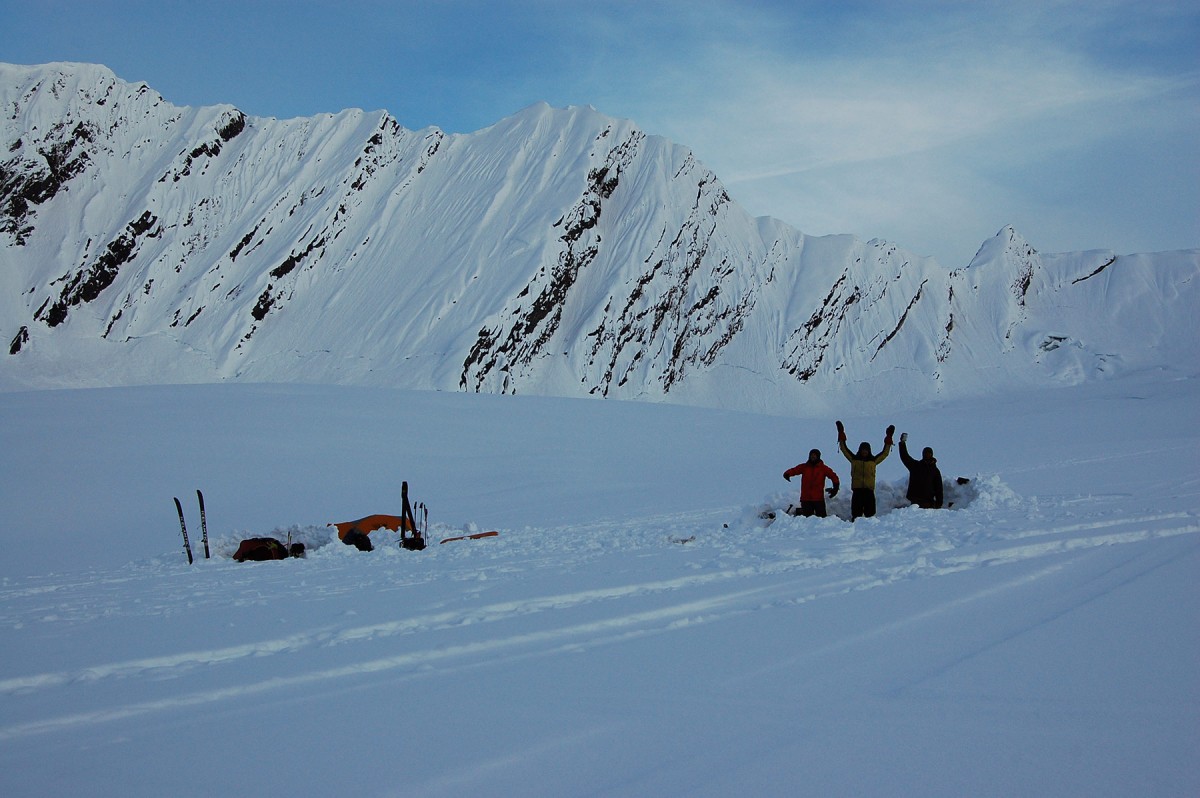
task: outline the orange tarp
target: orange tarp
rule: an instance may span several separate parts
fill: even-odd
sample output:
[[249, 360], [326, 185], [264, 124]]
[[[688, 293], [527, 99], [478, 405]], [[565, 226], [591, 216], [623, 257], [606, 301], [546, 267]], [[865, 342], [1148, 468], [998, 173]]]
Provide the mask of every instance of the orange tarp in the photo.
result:
[[337, 528], [339, 539], [344, 539], [346, 534], [354, 529], [363, 533], [368, 534], [377, 529], [383, 528], [393, 531], [398, 531], [402, 530], [410, 532], [415, 531], [411, 522], [407, 521], [401, 516], [381, 514], [375, 514], [353, 521], [330, 524]]

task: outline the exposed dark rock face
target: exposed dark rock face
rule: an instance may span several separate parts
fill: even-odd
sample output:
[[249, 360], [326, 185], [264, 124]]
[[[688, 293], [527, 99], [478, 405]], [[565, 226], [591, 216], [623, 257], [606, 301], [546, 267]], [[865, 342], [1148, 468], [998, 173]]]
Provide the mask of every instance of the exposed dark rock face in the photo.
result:
[[56, 327], [66, 320], [70, 308], [97, 299], [104, 290], [114, 282], [121, 267], [133, 259], [144, 237], [153, 238], [162, 232], [154, 227], [158, 220], [148, 209], [137, 219], [129, 223], [123, 233], [107, 245], [105, 251], [91, 266], [81, 270], [70, 276], [57, 301], [43, 314], [40, 309], [34, 318], [43, 321], [50, 327]]
[[246, 127], [246, 117], [241, 111], [234, 111], [228, 115], [227, 119], [218, 124], [218, 129], [217, 131], [221, 141], [228, 142], [243, 132]]
[[18, 354], [22, 348], [29, 340], [29, 335], [27, 326], [22, 326], [11, 342], [9, 354], [14, 355]]
[[887, 334], [880, 343], [872, 356], [872, 361], [882, 351], [884, 347], [896, 337], [903, 327], [909, 315], [913, 309], [922, 298], [925, 286], [928, 280], [922, 282], [915, 295], [908, 304], [898, 320], [894, 329]]
[[45, 203], [67, 188], [71, 180], [85, 171], [91, 160], [89, 146], [95, 141], [98, 131], [94, 125], [86, 122], [67, 123], [59, 121], [49, 132], [40, 144], [36, 145], [32, 154], [21, 138], [11, 142], [6, 149], [15, 156], [0, 164], [0, 234], [8, 234], [16, 245], [24, 245], [33, 228], [29, 221], [34, 207]]
[[1096, 276], [1102, 272], [1118, 260], [1115, 256], [1108, 259], [1093, 271], [1084, 276], [1078, 278], [1072, 281], [1072, 285], [1077, 284]]

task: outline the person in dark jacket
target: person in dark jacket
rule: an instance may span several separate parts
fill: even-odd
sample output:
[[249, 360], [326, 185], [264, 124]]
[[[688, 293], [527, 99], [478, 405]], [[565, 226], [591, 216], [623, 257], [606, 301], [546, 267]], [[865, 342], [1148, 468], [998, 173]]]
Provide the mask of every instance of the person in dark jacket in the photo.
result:
[[942, 477], [931, 447], [924, 447], [921, 460], [916, 460], [910, 456], [906, 445], [907, 433], [902, 433], [899, 446], [900, 457], [909, 472], [909, 484], [906, 497], [910, 502], [926, 509], [936, 509], [943, 507], [943, 486]]
[[886, 430], [884, 446], [879, 455], [873, 455], [869, 442], [861, 442], [857, 453], [852, 453], [846, 444], [846, 434], [841, 420], [836, 422], [840, 450], [851, 465], [851, 521], [855, 520], [859, 517], [873, 517], [876, 512], [876, 503], [875, 490], [876, 478], [875, 474], [877, 465], [889, 456], [893, 442], [894, 425], [889, 425]]
[[[783, 477], [790, 482], [792, 476], [801, 476], [800, 504], [798, 513], [791, 513], [807, 517], [815, 516], [823, 518], [827, 516], [825, 493], [831, 498], [837, 495], [840, 485], [838, 475], [828, 466], [822, 462], [820, 450], [814, 449], [810, 451], [808, 460], [784, 472]], [[832, 482], [832, 487], [825, 489], [824, 485], [827, 478]]]

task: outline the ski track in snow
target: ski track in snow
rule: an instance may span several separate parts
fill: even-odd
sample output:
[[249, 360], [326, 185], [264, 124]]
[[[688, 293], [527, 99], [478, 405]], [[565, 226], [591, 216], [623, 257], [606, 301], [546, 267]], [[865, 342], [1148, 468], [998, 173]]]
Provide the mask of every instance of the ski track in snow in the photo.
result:
[[[1157, 552], [1121, 561], [1118, 565], [1096, 576], [1081, 588], [1051, 603], [1049, 608], [1032, 618], [1023, 618], [1015, 622], [1008, 634], [992, 638], [974, 647], [958, 652], [956, 656], [940, 663], [935, 668], [910, 678], [890, 691], [891, 695], [898, 696], [908, 692], [961, 664], [1027, 633], [1032, 629], [1046, 625], [1104, 596], [1153, 572], [1179, 555], [1177, 551]], [[1077, 551], [1098, 546], [1137, 542], [1143, 540], [1193, 533], [1200, 530], [1193, 526], [1161, 530], [1144, 537], [1122, 536], [1098, 536], [1086, 539], [1062, 549], [1044, 550], [1047, 554], [1066, 550]], [[1056, 573], [1062, 569], [1062, 565], [1052, 565], [959, 600], [953, 604], [976, 600], [990, 594], [1022, 585]], [[946, 611], [950, 606], [944, 605], [905, 620], [907, 624], [918, 621], [929, 615]], [[1026, 550], [1028, 557], [1040, 556], [1037, 548]]]
[[[627, 522], [601, 522], [547, 529], [503, 530], [499, 539], [432, 547], [422, 554], [381, 547], [368, 557], [339, 546], [315, 549], [307, 561], [237, 565], [222, 557], [190, 567], [162, 559], [129, 565], [119, 573], [54, 581], [53, 575], [0, 584], [0, 627], [17, 630], [38, 624], [87, 624], [132, 614], [173, 619], [198, 611], [260, 606], [328, 598], [333, 592], [427, 591], [440, 582], [445, 597], [425, 605], [427, 611], [376, 622], [354, 623], [355, 615], [288, 634], [231, 645], [107, 661], [94, 649], [91, 665], [0, 678], [0, 702], [33, 704], [27, 718], [0, 726], [2, 741], [143, 715], [380, 674], [390, 678], [418, 678], [431, 671], [464, 670], [490, 662], [578, 651], [765, 610], [798, 606], [855, 591], [885, 588], [903, 580], [939, 578], [966, 570], [1046, 559], [1047, 565], [984, 591], [1002, 591], [1061, 570], [1063, 560], [1092, 550], [1200, 532], [1196, 512], [1158, 512], [1115, 517], [1102, 511], [1078, 519], [1065, 501], [1033, 510], [1027, 527], [989, 509], [1010, 501], [1006, 487], [985, 481], [974, 507], [930, 513], [906, 508], [850, 524], [838, 519], [794, 519], [784, 516], [764, 529], [753, 508], [742, 509], [742, 520], [727, 520], [738, 512], [702, 511]], [[483, 598], [489, 581], [510, 578], [560, 580], [598, 557], [613, 558], [612, 583], [488, 603]], [[75, 686], [136, 678], [147, 698], [104, 704], [115, 691], [73, 690]], [[301, 671], [270, 667], [275, 658], [316, 648], [327, 650], [329, 666]], [[1129, 576], [1118, 574], [1039, 621], [1045, 622], [1157, 566], [1152, 563]], [[154, 697], [172, 681], [208, 668], [211, 688]], [[46, 701], [44, 706], [85, 705], [78, 713], [39, 715], [37, 696], [72, 690], [69, 702]], [[496, 631], [456, 643], [455, 629], [489, 623]], [[354, 579], [318, 579], [319, 571], [354, 568]], [[948, 611], [935, 605], [924, 614]], [[910, 689], [920, 677], [895, 689]], [[142, 597], [128, 604], [123, 595]]]

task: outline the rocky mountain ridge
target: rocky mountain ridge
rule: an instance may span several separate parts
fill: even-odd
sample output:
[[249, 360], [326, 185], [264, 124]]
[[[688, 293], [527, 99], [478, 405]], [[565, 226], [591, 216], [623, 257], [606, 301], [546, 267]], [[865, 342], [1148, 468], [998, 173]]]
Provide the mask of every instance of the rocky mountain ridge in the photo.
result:
[[234, 380], [392, 385], [419, 389], [643, 399], [782, 413], [896, 406], [1017, 386], [1102, 378], [1133, 369], [1162, 368], [1187, 377], [1196, 374], [1199, 251], [1120, 256], [1104, 251], [1044, 255], [1006, 226], [965, 267], [951, 270], [883, 241], [843, 236], [810, 237], [773, 219], [749, 217], [688, 149], [587, 108], [531, 107], [473, 134], [408, 130], [386, 112], [353, 111], [289, 120], [254, 118], [232, 107], [183, 108], [96, 65], [55, 64], [32, 67], [0, 65], [0, 332], [9, 347], [0, 361], [0, 389]]

